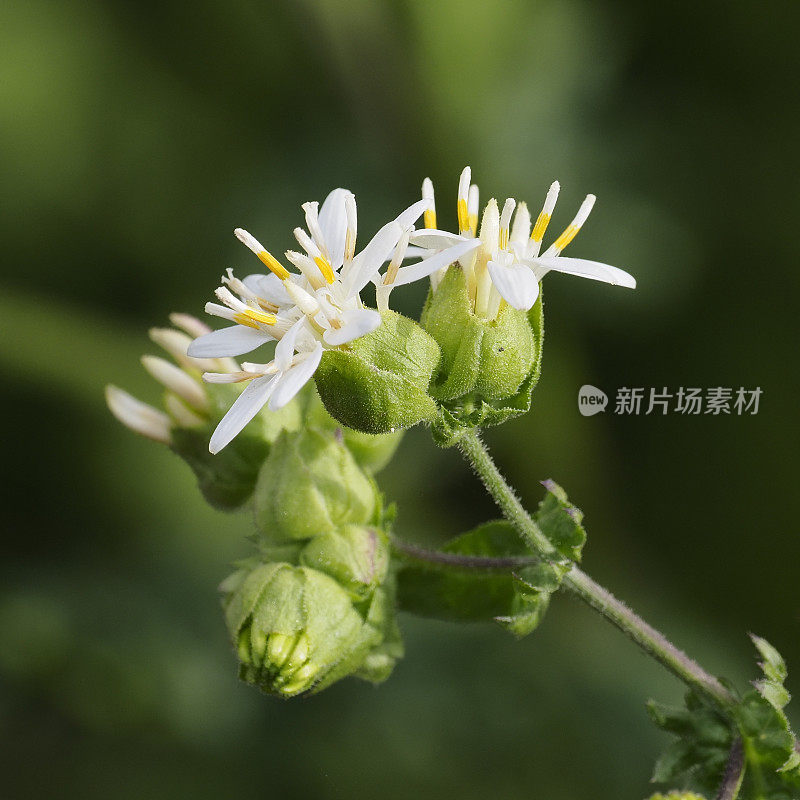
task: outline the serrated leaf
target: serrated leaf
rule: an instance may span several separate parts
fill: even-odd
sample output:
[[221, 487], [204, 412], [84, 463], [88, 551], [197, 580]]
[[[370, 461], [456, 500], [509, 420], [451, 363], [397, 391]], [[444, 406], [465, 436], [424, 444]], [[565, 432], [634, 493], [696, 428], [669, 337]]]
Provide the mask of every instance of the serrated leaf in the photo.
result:
[[759, 664], [767, 679], [781, 683], [785, 681], [788, 675], [788, 671], [784, 660], [776, 648], [773, 647], [767, 640], [750, 633], [750, 637], [754, 645], [763, 659]]
[[586, 533], [581, 524], [583, 515], [580, 509], [570, 503], [564, 490], [553, 481], [548, 479], [542, 482], [547, 492], [533, 517], [542, 531], [561, 555], [573, 561], [579, 562], [586, 539]]
[[658, 726], [678, 737], [658, 762], [653, 780], [671, 783], [679, 781], [690, 788], [714, 794], [723, 771], [734, 739], [741, 737], [745, 759], [744, 781], [738, 796], [739, 800], [798, 800], [800, 796], [800, 754], [787, 719], [782, 709], [788, 700], [788, 693], [782, 685], [786, 675], [786, 666], [777, 650], [760, 637], [751, 637], [763, 661], [761, 665], [765, 677], [754, 682], [754, 686], [729, 708], [731, 720], [727, 721], [720, 712], [705, 703], [701, 696], [694, 692], [687, 694], [686, 709], [671, 708], [652, 703], [648, 705], [649, 714]]
[[765, 680], [755, 681], [753, 685], [762, 697], [776, 709], [780, 710], [787, 705], [792, 697], [782, 684], [775, 681]]
[[682, 783], [688, 788], [713, 795], [722, 777], [734, 736], [732, 728], [719, 711], [708, 705], [697, 693], [690, 691], [686, 697], [686, 708], [666, 706], [650, 701], [647, 706], [648, 712], [657, 726], [677, 737], [658, 760], [653, 775], [653, 781], [661, 783]]

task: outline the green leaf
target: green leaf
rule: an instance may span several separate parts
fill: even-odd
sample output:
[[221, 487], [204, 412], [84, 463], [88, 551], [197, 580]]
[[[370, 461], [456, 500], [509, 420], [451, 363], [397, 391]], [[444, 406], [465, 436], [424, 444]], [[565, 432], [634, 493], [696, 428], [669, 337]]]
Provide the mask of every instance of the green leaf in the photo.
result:
[[584, 515], [577, 507], [569, 503], [566, 493], [558, 484], [549, 479], [541, 483], [548, 492], [533, 517], [542, 531], [561, 555], [572, 561], [580, 561], [583, 547], [586, 541], [586, 533], [581, 524]]
[[648, 711], [657, 725], [677, 737], [658, 761], [653, 780], [666, 783], [682, 782], [687, 787], [712, 794], [716, 793], [734, 739], [740, 737], [743, 743], [746, 766], [739, 800], [797, 800], [800, 796], [800, 753], [783, 709], [790, 697], [782, 684], [787, 674], [786, 665], [776, 649], [760, 637], [751, 637], [763, 661], [760, 665], [765, 676], [754, 682], [753, 687], [731, 706], [728, 721], [720, 711], [705, 704], [701, 697], [693, 692], [688, 693], [685, 709], [668, 708], [654, 703], [648, 704]]
[[[485, 524], [446, 543], [439, 552], [441, 563], [420, 560], [411, 554], [403, 555], [404, 563], [398, 574], [398, 595], [401, 608], [420, 615], [458, 621], [495, 621], [516, 636], [526, 636], [539, 625], [548, 607], [551, 596], [559, 587], [570, 562], [556, 563], [536, 562], [511, 524], [505, 521], [494, 521]], [[488, 569], [482, 558], [509, 560], [497, 569]], [[452, 557], [466, 557], [460, 561]]]
[[[398, 596], [400, 608], [421, 615], [462, 622], [491, 621], [498, 617], [514, 615], [517, 611], [515, 603], [517, 597], [512, 564], [498, 571], [458, 566], [449, 561], [438, 564], [420, 560], [406, 554], [401, 556], [401, 567], [398, 573]], [[484, 524], [446, 543], [440, 550], [444, 555], [500, 558], [531, 557], [513, 526], [504, 521], [495, 521]]]
[[652, 778], [654, 782], [671, 784], [680, 783], [687, 787], [713, 796], [722, 778], [729, 753], [735, 737], [731, 725], [719, 711], [706, 703], [699, 694], [691, 691], [686, 695], [686, 708], [669, 707], [650, 701], [647, 705], [648, 714], [657, 726], [679, 738], [671, 743], [657, 761]]

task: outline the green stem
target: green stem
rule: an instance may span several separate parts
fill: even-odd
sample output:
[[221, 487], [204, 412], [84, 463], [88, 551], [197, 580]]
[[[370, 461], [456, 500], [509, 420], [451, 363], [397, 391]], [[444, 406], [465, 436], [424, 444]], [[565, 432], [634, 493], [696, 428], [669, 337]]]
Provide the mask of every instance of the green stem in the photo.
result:
[[[564, 578], [563, 586], [580, 598], [630, 638], [646, 652], [689, 686], [696, 689], [722, 709], [726, 709], [735, 702], [733, 696], [721, 683], [624, 604], [574, 565]], [[473, 430], [466, 433], [459, 441], [460, 448], [508, 521], [513, 525], [535, 553], [547, 559], [557, 556], [555, 549], [523, 506], [513, 490], [503, 477], [477, 432]]]

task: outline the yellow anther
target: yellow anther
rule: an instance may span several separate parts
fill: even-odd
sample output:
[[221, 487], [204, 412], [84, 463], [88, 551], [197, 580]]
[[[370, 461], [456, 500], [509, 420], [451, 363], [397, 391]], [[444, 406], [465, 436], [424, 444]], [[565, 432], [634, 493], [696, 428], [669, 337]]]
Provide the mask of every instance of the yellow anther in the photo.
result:
[[499, 236], [499, 246], [501, 250], [507, 249], [508, 244], [509, 232], [508, 228], [501, 228]]
[[276, 321], [275, 315], [266, 313], [253, 309], [249, 308], [241, 312], [237, 312], [234, 316], [235, 321], [240, 323], [258, 329], [258, 322], [267, 325], [275, 325]]
[[262, 250], [255, 253], [265, 266], [281, 280], [284, 281], [289, 278], [290, 274], [286, 268], [281, 265], [267, 250]]
[[325, 280], [329, 284], [333, 284], [335, 280], [335, 276], [331, 264], [323, 256], [319, 256], [313, 259], [315, 264], [316, 264]]
[[581, 228], [571, 223], [556, 240], [553, 244], [552, 247], [555, 251], [560, 252], [573, 240]]
[[468, 212], [467, 202], [466, 199], [460, 198], [457, 204], [457, 213], [459, 230], [462, 234], [470, 230], [470, 216]]
[[424, 225], [426, 229], [436, 229], [436, 212], [434, 208], [428, 208], [424, 213]]
[[469, 214], [469, 228], [471, 233], [473, 237], [476, 235], [479, 218], [477, 213], [472, 213], [474, 214]]
[[258, 330], [259, 326], [257, 322], [245, 315], [244, 313], [238, 312], [233, 315], [233, 320], [239, 324]]
[[534, 242], [541, 243], [551, 218], [550, 214], [542, 212], [538, 217], [531, 234], [531, 238]]

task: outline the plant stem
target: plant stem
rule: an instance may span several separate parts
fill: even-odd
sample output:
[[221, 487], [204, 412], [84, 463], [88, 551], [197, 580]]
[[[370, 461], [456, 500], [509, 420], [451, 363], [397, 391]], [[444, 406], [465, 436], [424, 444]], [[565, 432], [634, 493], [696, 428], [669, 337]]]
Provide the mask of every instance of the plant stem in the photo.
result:
[[736, 800], [740, 791], [744, 777], [747, 762], [745, 758], [744, 749], [742, 739], [737, 737], [732, 745], [721, 785], [717, 794], [715, 800]]
[[[696, 689], [722, 709], [726, 709], [735, 702], [733, 696], [721, 683], [624, 604], [574, 565], [564, 578], [563, 586], [580, 598], [630, 638], [645, 651], [688, 685]], [[558, 556], [556, 550], [526, 510], [500, 472], [477, 432], [473, 430], [465, 433], [459, 441], [459, 447], [508, 521], [515, 527], [534, 552], [547, 560]]]
[[445, 567], [473, 570], [506, 572], [539, 563], [543, 560], [536, 556], [520, 556], [498, 557], [465, 555], [456, 553], [450, 553], [432, 550], [392, 537], [391, 543], [395, 550], [404, 556], [414, 560]]

